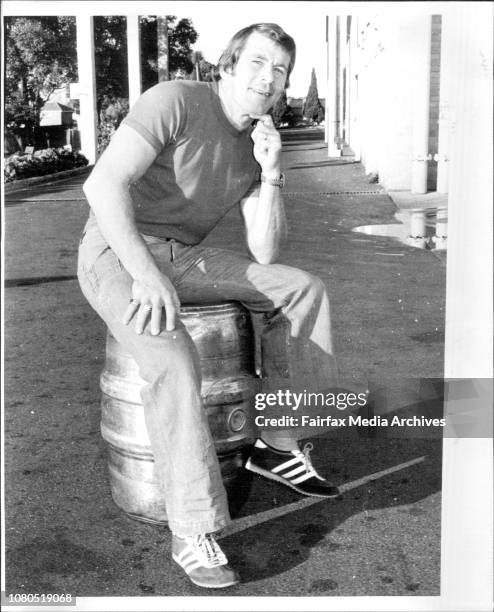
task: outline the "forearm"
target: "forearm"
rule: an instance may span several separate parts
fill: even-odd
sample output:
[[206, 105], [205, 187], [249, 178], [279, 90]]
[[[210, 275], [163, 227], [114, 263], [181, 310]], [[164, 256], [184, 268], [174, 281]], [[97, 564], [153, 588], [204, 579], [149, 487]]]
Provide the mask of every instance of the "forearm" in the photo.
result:
[[286, 238], [287, 228], [285, 212], [280, 188], [262, 182], [257, 199], [256, 197], [246, 205], [250, 208], [245, 216], [247, 244], [250, 252], [256, 261], [263, 264], [274, 263], [279, 253], [281, 242]]
[[94, 213], [100, 230], [103, 236], [131, 276], [135, 279], [143, 280], [155, 274], [158, 270], [153, 257], [146, 245], [137, 228], [135, 221], [133, 207], [128, 187], [122, 181], [110, 176], [102, 177], [97, 166], [82, 188]]

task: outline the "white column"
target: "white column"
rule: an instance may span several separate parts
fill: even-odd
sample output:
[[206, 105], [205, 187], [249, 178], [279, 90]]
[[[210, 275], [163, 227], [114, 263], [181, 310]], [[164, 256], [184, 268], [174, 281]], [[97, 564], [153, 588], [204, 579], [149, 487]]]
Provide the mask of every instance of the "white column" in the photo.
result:
[[441, 46], [440, 79], [439, 120], [438, 145], [438, 152], [435, 158], [437, 162], [437, 185], [436, 189], [438, 193], [448, 193], [449, 155], [449, 143], [451, 104], [451, 94], [456, 76], [456, 68], [453, 63], [454, 49], [455, 42], [452, 34], [450, 20], [450, 13], [446, 12], [442, 15], [441, 26]]
[[427, 179], [429, 128], [430, 82], [431, 34], [431, 15], [417, 17], [415, 25], [415, 55], [414, 62], [410, 67], [410, 75], [413, 85], [413, 123], [412, 146], [412, 165], [411, 192], [422, 194], [427, 192]]
[[80, 131], [81, 145], [81, 151], [87, 158], [90, 164], [95, 163], [97, 152], [97, 120], [95, 66], [94, 51], [94, 38], [93, 17], [88, 15], [77, 15], [76, 19], [77, 37], [77, 59], [79, 79], [80, 113], [78, 126]]
[[341, 15], [337, 17], [338, 35], [337, 78], [338, 113], [338, 120], [337, 124], [338, 132], [338, 145], [341, 149], [341, 144], [343, 141], [344, 129], [343, 112], [345, 92], [343, 74], [345, 63], [345, 49], [346, 25], [345, 16]]
[[[452, 126], [450, 152], [447, 281], [445, 360], [445, 377], [474, 379], [475, 392], [481, 399], [484, 391], [492, 390], [492, 173], [492, 5], [474, 2], [453, 4], [451, 26], [455, 42], [454, 55], [450, 59], [455, 68], [455, 89], [452, 95]], [[488, 434], [483, 438], [448, 438], [444, 440], [443, 465], [441, 590], [451, 610], [491, 610], [493, 565], [492, 549], [493, 529], [492, 428]], [[492, 412], [492, 401], [486, 392], [484, 409]], [[467, 411], [474, 400], [467, 397], [462, 401]], [[453, 398], [445, 403], [447, 414], [454, 406]]]
[[346, 24], [347, 16], [345, 17], [344, 42], [346, 77], [345, 106], [345, 140], [348, 145], [350, 141], [350, 135], [351, 123], [350, 119], [351, 109], [351, 78], [352, 80], [351, 67], [350, 40], [349, 38], [347, 42], [346, 29]]
[[329, 116], [329, 89], [330, 59], [328, 34], [329, 26], [329, 16], [326, 16], [326, 25], [325, 40], [326, 48], [325, 46], [326, 54], [325, 58], [326, 62], [326, 81], [325, 85], [326, 89], [325, 98], [325, 143], [328, 144], [330, 139], [329, 133], [330, 131], [329, 127], [330, 123]]
[[328, 16], [328, 30], [327, 35], [328, 39], [328, 43], [327, 47], [328, 51], [328, 76], [326, 101], [328, 151], [328, 157], [339, 157], [341, 152], [335, 142], [338, 132], [337, 122], [338, 120], [337, 94], [337, 47], [338, 43], [337, 30], [337, 16]]
[[362, 118], [359, 112], [360, 104], [360, 89], [359, 85], [360, 73], [360, 68], [358, 44], [358, 16], [353, 14], [351, 23], [350, 46], [350, 64], [351, 68], [350, 73], [350, 132], [350, 140], [349, 144], [354, 152], [354, 157], [355, 161], [360, 161], [361, 157], [361, 150], [360, 131]]
[[140, 95], [142, 90], [141, 57], [140, 32], [139, 16], [127, 15], [127, 43], [128, 65], [129, 99], [130, 108], [136, 101]]

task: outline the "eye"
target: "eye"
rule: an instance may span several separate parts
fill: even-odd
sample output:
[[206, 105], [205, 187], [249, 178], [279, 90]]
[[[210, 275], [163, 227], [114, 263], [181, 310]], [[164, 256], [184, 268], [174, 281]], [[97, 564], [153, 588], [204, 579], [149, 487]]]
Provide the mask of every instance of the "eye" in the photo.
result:
[[281, 67], [276, 67], [275, 69], [279, 74], [284, 75], [286, 72], [285, 68]]

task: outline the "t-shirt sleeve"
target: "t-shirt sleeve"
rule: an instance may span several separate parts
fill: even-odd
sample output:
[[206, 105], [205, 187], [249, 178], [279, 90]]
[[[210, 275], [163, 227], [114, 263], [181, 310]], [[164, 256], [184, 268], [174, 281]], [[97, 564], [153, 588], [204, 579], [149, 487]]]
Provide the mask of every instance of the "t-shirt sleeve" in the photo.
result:
[[152, 87], [142, 94], [138, 99], [122, 122], [135, 130], [152, 146], [159, 152], [169, 143], [175, 140], [180, 131], [184, 116], [184, 102], [182, 90], [173, 82], [164, 82]]

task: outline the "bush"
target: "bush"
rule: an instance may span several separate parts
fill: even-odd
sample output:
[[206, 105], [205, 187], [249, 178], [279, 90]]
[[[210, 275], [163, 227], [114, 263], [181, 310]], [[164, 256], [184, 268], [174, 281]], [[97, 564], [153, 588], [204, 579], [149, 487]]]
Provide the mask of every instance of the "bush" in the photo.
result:
[[51, 174], [74, 168], [86, 166], [89, 163], [85, 156], [78, 152], [74, 152], [61, 148], [50, 148], [37, 151], [33, 154], [28, 154], [16, 153], [5, 158], [4, 167], [4, 179], [6, 183], [26, 178], [35, 177]]
[[129, 108], [128, 100], [124, 98], [104, 96], [102, 103], [102, 108], [99, 115], [98, 137], [97, 150], [99, 156], [106, 149], [114, 133], [120, 124], [124, 117], [128, 114]]

